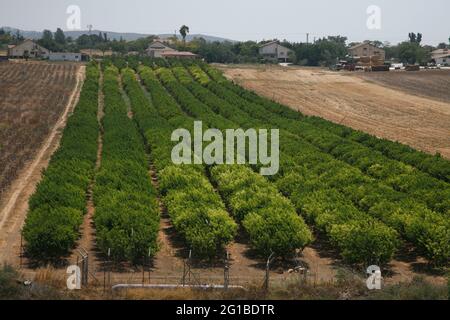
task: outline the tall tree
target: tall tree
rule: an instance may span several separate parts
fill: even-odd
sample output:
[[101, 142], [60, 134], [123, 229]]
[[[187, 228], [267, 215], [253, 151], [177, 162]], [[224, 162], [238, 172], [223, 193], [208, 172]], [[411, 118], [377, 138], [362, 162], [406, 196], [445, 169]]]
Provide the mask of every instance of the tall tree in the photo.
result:
[[53, 37], [53, 33], [49, 30], [44, 30], [42, 36], [43, 37], [39, 40], [38, 41], [39, 45], [44, 46], [42, 47], [49, 49], [47, 50], [55, 51], [55, 49], [56, 45]]
[[422, 34], [420, 33], [417, 34], [416, 42], [419, 44], [422, 42]]
[[58, 27], [54, 35], [54, 39], [56, 43], [60, 45], [64, 45], [66, 42], [66, 38], [64, 32], [59, 28]]
[[418, 43], [416, 42], [413, 43], [411, 42], [404, 42], [398, 45], [398, 52], [399, 58], [402, 62], [411, 64], [420, 63], [424, 63], [429, 59], [427, 51]]
[[14, 44], [18, 44], [23, 41], [24, 41], [24, 37], [23, 36], [18, 29], [15, 34], [15, 35], [12, 36], [12, 41], [13, 39]]
[[420, 44], [422, 41], [422, 37], [424, 36], [420, 33], [417, 33], [417, 36], [416, 34], [412, 32], [413, 33], [409, 33], [408, 37], [409, 37], [411, 43], [416, 43]]
[[186, 41], [186, 37], [189, 32], [189, 27], [185, 25], [181, 26], [181, 27], [179, 31], [183, 39], [183, 40], [184, 45]]

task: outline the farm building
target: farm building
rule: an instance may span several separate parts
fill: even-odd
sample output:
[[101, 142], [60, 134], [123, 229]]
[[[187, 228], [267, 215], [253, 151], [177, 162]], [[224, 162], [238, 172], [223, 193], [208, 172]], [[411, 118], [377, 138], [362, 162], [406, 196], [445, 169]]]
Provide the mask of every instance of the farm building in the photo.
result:
[[169, 51], [161, 53], [161, 56], [165, 58], [174, 57], [174, 58], [191, 59], [195, 59], [199, 57], [199, 56], [193, 53], [185, 51]]
[[32, 40], [28, 39], [20, 44], [10, 47], [8, 51], [9, 58], [48, 58], [50, 51], [47, 49], [39, 45]]
[[450, 65], [450, 51], [447, 47], [446, 49], [439, 49], [432, 52], [431, 55], [432, 61], [433, 59], [436, 64], [445, 65]]
[[49, 60], [52, 61], [70, 61], [79, 62], [83, 60], [83, 56], [81, 53], [61, 52], [51, 52], [49, 55]]
[[367, 42], [363, 43], [361, 43], [354, 46], [348, 49], [349, 55], [353, 57], [354, 59], [367, 58], [375, 59], [380, 61], [384, 63], [385, 58], [386, 54], [385, 55], [385, 50], [377, 47]]
[[188, 59], [194, 59], [198, 57], [199, 56], [195, 54], [190, 52], [184, 51], [178, 51], [168, 46], [162, 42], [160, 41], [155, 41], [151, 43], [146, 51], [147, 55], [148, 55], [153, 58], [168, 58], [170, 57]]
[[81, 54], [89, 57], [108, 57], [113, 55], [115, 53], [111, 50], [108, 50], [104, 51], [97, 49], [84, 49], [80, 50], [80, 52]]
[[270, 60], [280, 62], [288, 62], [291, 54], [294, 52], [290, 49], [280, 45], [277, 41], [271, 41], [273, 42], [266, 43], [260, 46], [259, 50], [259, 54], [265, 58], [263, 59]]
[[161, 58], [163, 53], [176, 52], [176, 50], [168, 46], [162, 42], [160, 41], [155, 41], [151, 43], [146, 51], [147, 55], [148, 55], [153, 58]]

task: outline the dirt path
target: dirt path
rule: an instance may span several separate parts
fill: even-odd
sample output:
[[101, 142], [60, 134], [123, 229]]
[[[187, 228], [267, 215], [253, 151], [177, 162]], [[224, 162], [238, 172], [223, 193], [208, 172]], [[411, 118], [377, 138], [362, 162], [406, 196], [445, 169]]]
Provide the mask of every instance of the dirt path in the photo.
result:
[[20, 261], [21, 230], [28, 210], [28, 200], [34, 192], [37, 185], [41, 179], [41, 173], [47, 166], [53, 153], [57, 150], [63, 131], [70, 113], [72, 113], [78, 101], [85, 74], [85, 66], [80, 66], [77, 72], [76, 79], [76, 84], [69, 99], [64, 112], [52, 130], [32, 162], [26, 165], [24, 169], [19, 176], [11, 186], [10, 191], [5, 193], [4, 200], [0, 213], [0, 262], [7, 262], [14, 265], [19, 265]]
[[[405, 92], [393, 89], [356, 77], [317, 68], [256, 67], [252, 66], [222, 67], [226, 76], [246, 88], [300, 111], [305, 114], [319, 116], [334, 122], [339, 123], [373, 134], [377, 136], [404, 143], [416, 148], [433, 154], [439, 152], [445, 157], [450, 158], [450, 103], [425, 97], [421, 97]], [[427, 78], [428, 73], [424, 72], [419, 75]]]

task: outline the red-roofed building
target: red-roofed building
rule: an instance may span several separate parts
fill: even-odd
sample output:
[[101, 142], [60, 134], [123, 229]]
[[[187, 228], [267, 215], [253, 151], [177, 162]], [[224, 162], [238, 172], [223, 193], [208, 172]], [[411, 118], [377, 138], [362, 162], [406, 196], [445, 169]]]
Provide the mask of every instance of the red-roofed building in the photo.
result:
[[169, 51], [161, 53], [161, 56], [165, 58], [173, 57], [176, 58], [183, 58], [194, 59], [199, 57], [199, 56], [193, 53], [184, 51]]

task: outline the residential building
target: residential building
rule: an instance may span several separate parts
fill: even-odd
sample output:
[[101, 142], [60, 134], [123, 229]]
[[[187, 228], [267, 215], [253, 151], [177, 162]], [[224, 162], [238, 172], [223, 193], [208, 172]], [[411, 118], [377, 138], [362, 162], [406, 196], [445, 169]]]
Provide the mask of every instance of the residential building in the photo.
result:
[[447, 48], [443, 49], [439, 49], [432, 52], [431, 55], [432, 60], [438, 65], [450, 65], [450, 50]]
[[259, 54], [266, 60], [280, 62], [286, 62], [290, 61], [290, 57], [292, 53], [293, 55], [293, 50], [290, 49], [283, 46], [278, 43], [278, 41], [271, 41], [273, 42], [266, 43], [260, 46], [259, 50]]
[[146, 51], [147, 55], [153, 58], [162, 58], [164, 53], [176, 52], [176, 50], [172, 48], [160, 41], [155, 41], [151, 43]]
[[32, 40], [28, 39], [23, 42], [19, 44], [14, 46], [10, 46], [8, 50], [8, 54], [10, 58], [43, 58], [45, 59], [49, 57], [50, 51], [47, 49], [39, 45]]
[[384, 63], [386, 55], [384, 49], [376, 47], [368, 42], [364, 42], [356, 45], [348, 49], [349, 55], [353, 57], [355, 59], [365, 58], [369, 58], [373, 60], [375, 59], [380, 61]]

